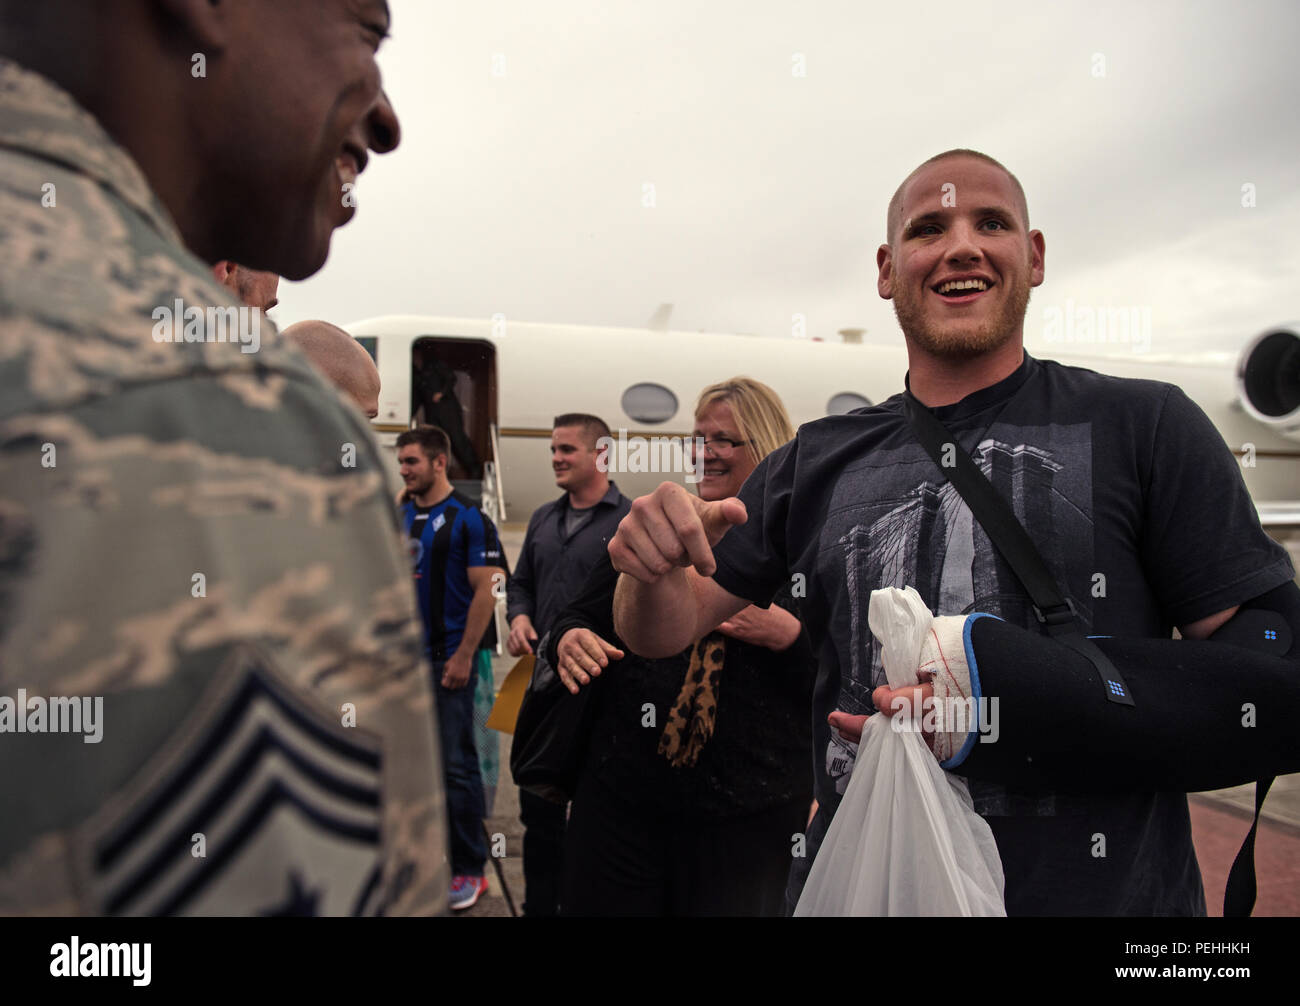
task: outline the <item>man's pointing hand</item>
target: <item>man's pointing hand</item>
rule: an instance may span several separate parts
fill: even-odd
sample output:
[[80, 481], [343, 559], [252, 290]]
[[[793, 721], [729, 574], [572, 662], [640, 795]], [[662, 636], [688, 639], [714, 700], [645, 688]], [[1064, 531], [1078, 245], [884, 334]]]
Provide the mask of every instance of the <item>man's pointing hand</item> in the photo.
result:
[[711, 576], [717, 570], [712, 548], [732, 526], [746, 523], [747, 515], [743, 502], [733, 497], [717, 501], [703, 501], [676, 483], [664, 482], [650, 495], [637, 498], [607, 547], [614, 567], [646, 584], [652, 584], [676, 567], [694, 566], [701, 576]]

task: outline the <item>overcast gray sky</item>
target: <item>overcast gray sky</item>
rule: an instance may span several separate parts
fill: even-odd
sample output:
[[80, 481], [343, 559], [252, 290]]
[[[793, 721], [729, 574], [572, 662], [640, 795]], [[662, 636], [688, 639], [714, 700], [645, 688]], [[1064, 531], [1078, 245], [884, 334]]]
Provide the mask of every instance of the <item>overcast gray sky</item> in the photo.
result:
[[[671, 328], [790, 336], [794, 314], [806, 316], [808, 334], [833, 338], [841, 327], [865, 327], [871, 341], [900, 339], [890, 304], [875, 294], [875, 257], [889, 196], [910, 168], [939, 150], [968, 145], [1000, 158], [1025, 184], [1033, 225], [1046, 233], [1046, 281], [1033, 295], [1025, 329], [1031, 345], [1039, 344], [1048, 308], [1150, 308], [1152, 353], [1231, 350], [1269, 324], [1300, 318], [1299, 5], [1294, 0], [1160, 3], [892, 3], [755, 0], [480, 0], [474, 3], [392, 0], [395, 33], [379, 54], [387, 88], [403, 125], [403, 143], [394, 154], [374, 158], [358, 184], [358, 215], [335, 235], [329, 262], [314, 278], [281, 287], [280, 324], [317, 316], [341, 324], [389, 312], [642, 327], [662, 302], [674, 304]], [[1254, 207], [1243, 206], [1243, 185], [1254, 185]]]

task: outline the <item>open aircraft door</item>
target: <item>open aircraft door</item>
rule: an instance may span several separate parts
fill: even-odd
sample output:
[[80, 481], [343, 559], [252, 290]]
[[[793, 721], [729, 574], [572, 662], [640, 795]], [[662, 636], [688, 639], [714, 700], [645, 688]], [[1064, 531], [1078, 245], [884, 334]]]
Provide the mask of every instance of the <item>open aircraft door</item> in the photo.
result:
[[499, 524], [505, 520], [504, 495], [501, 477], [498, 430], [498, 389], [495, 345], [485, 340], [429, 335], [416, 338], [410, 345], [410, 370], [409, 426], [425, 423], [442, 427], [453, 442], [448, 474], [457, 490], [478, 501], [490, 518]]

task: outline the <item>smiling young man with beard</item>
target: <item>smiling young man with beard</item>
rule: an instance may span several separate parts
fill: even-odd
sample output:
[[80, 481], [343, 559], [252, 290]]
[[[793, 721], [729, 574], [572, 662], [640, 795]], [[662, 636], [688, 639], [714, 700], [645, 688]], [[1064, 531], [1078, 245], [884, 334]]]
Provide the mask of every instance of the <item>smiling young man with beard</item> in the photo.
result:
[[479, 758], [474, 739], [473, 661], [496, 610], [494, 583], [503, 583], [505, 560], [496, 527], [471, 499], [454, 490], [447, 476], [451, 447], [446, 432], [426, 424], [401, 433], [397, 439], [398, 459], [407, 497], [401, 508], [401, 521], [409, 540], [415, 588], [425, 630], [426, 653], [431, 665], [448, 805], [452, 877], [449, 889], [449, 905], [454, 911], [471, 908], [488, 888], [484, 870], [488, 853], [483, 830], [485, 798]]
[[211, 272], [222, 259], [298, 281], [324, 265], [334, 231], [357, 212], [351, 188], [369, 155], [394, 149], [399, 125], [381, 90], [376, 54], [390, 21], [384, 0], [0, 0], [0, 693], [21, 685], [37, 694], [103, 697], [103, 739], [91, 750], [60, 736], [0, 736], [0, 914], [427, 914], [446, 907], [448, 882], [442, 786], [417, 614], [378, 447], [365, 423], [296, 351], [270, 331], [256, 353], [233, 341], [153, 341], [153, 311], [181, 300], [197, 310], [236, 303]]
[[[1118, 379], [1029, 357], [1023, 350], [1023, 320], [1031, 288], [1044, 281], [1043, 234], [1030, 228], [1026, 200], [1016, 178], [987, 155], [958, 149], [935, 156], [908, 175], [889, 205], [886, 243], [878, 249], [878, 293], [894, 302], [909, 354], [909, 393], [936, 416], [1009, 501], [1090, 634], [1167, 640], [1176, 625], [1184, 637], [1206, 638], [1247, 602], [1287, 585], [1294, 573], [1284, 551], [1264, 535], [1234, 458], [1209, 420], [1179, 389], [1164, 383]], [[912, 585], [940, 616], [983, 611], [1040, 632], [1029, 596], [911, 430], [900, 394], [876, 406], [804, 425], [794, 441], [765, 459], [736, 498], [705, 503], [669, 483], [635, 502], [609, 549], [621, 576], [616, 603], [617, 631], [634, 652], [655, 658], [675, 651], [748, 603], [766, 604], [793, 575], [806, 580], [805, 623], [820, 653], [814, 736], [819, 812], [810, 829], [807, 858], [795, 860], [789, 899], [792, 907], [849, 780], [863, 721], [892, 700], [865, 613], [873, 588]], [[1007, 914], [1205, 914], [1204, 894], [1192, 844], [1186, 796], [1177, 792], [1118, 792], [1089, 795], [971, 781], [974, 805], [992, 828], [1004, 864]], [[1105, 595], [1094, 595], [1097, 573], [1105, 577]]]

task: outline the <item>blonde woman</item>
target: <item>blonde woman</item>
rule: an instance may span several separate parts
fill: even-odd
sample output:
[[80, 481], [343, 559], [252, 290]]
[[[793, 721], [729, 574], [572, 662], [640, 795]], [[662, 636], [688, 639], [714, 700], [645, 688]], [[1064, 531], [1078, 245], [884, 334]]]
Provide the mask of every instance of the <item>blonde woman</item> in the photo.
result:
[[[557, 617], [549, 638], [548, 657], [572, 692], [600, 678], [584, 767], [573, 801], [566, 840], [563, 915], [780, 915], [783, 911], [786, 876], [812, 800], [811, 695], [816, 660], [788, 597], [766, 610], [750, 606], [675, 657], [649, 661], [624, 651], [612, 628], [612, 598], [617, 576], [606, 558], [593, 571], [579, 597]], [[764, 456], [795, 436], [786, 411], [771, 387], [739, 376], [704, 389], [696, 406], [694, 435], [704, 450], [695, 460], [699, 495], [708, 501], [733, 497]]]

